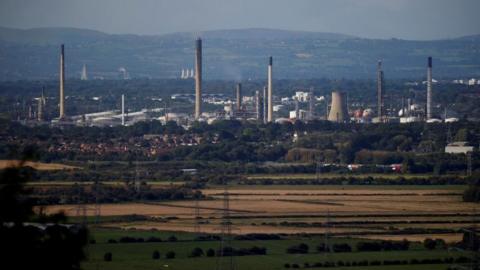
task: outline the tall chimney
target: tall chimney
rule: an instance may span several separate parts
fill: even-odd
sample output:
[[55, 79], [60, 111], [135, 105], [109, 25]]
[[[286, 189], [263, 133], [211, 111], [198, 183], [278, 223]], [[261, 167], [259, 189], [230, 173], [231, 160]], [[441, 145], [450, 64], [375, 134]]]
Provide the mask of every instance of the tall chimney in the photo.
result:
[[432, 101], [432, 57], [428, 57], [427, 79], [427, 117], [426, 115], [427, 120], [431, 119], [432, 117], [431, 103]]
[[263, 88], [263, 123], [266, 124], [268, 119], [267, 120], [268, 114], [268, 95], [267, 88], [265, 85]]
[[273, 109], [272, 90], [273, 92], [272, 85], [272, 79], [273, 73], [272, 75], [273, 69], [272, 71], [273, 65], [273, 57], [270, 56], [269, 58], [268, 73], [268, 113], [267, 122], [272, 122], [273, 118]]
[[59, 119], [63, 119], [65, 118], [65, 114], [64, 99], [65, 99], [64, 94], [65, 71], [65, 67], [64, 50], [64, 44], [61, 45], [60, 64], [60, 89], [59, 108], [60, 110], [59, 115]]
[[242, 91], [241, 87], [242, 87], [241, 83], [238, 83], [236, 86], [236, 109], [238, 113], [241, 109], [242, 103]]
[[195, 120], [199, 119], [201, 115], [202, 89], [202, 41], [199, 37], [196, 41], [195, 62]]
[[383, 113], [384, 105], [384, 101], [383, 82], [383, 77], [382, 62], [383, 61], [379, 60], [377, 66], [377, 115], [380, 121], [383, 121], [384, 111]]
[[263, 120], [262, 117], [263, 119], [262, 109], [263, 111], [262, 104], [262, 97], [260, 91], [257, 90], [255, 93], [255, 97], [256, 113], [256, 118], [258, 121]]
[[300, 116], [299, 118], [299, 101], [297, 97], [295, 97], [295, 119], [299, 120]]
[[121, 96], [121, 118], [122, 126], [125, 126], [125, 97], [123, 93]]
[[44, 93], [44, 87], [42, 87], [41, 97], [40, 97], [38, 101], [37, 114], [37, 119], [38, 121], [42, 121], [44, 120], [43, 113], [45, 104], [46, 106], [46, 101]]
[[314, 108], [315, 106], [314, 101], [314, 92], [313, 87], [310, 88], [309, 97], [309, 109], [308, 120], [312, 121], [314, 118]]

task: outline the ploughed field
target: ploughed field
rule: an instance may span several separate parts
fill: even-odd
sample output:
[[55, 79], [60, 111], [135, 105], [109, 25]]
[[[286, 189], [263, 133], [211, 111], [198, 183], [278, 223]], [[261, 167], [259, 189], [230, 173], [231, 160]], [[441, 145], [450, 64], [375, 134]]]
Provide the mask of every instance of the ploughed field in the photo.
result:
[[[230, 216], [233, 234], [268, 233], [275, 234], [279, 233], [290, 234], [306, 233], [313, 234], [326, 234], [333, 236], [379, 239], [420, 241], [426, 238], [442, 238], [448, 242], [459, 241], [462, 237], [462, 229], [470, 227], [475, 223], [475, 204], [462, 202], [463, 186], [291, 186], [233, 186], [228, 189]], [[224, 213], [224, 187], [211, 187], [201, 191], [207, 197], [197, 202], [199, 210], [195, 210], [196, 201], [178, 201], [141, 203], [103, 204], [100, 208], [102, 227], [127, 229], [156, 230], [176, 232], [192, 232], [196, 229], [195, 222], [199, 223], [197, 230], [206, 233], [220, 233], [221, 224]], [[47, 212], [65, 211], [69, 216], [75, 216], [78, 212], [74, 205], [55, 205], [46, 208]], [[108, 217], [140, 215], [142, 219], [113, 219]], [[91, 216], [95, 215], [94, 206], [89, 204], [86, 213]], [[200, 217], [195, 219], [196, 212]]]

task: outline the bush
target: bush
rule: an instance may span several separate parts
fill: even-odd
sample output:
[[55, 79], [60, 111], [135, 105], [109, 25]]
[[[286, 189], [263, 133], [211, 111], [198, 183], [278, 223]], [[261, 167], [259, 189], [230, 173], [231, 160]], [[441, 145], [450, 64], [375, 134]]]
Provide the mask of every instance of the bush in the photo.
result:
[[303, 243], [300, 244], [296, 245], [295, 245], [288, 247], [286, 252], [290, 254], [304, 254], [308, 253], [309, 249], [309, 246], [307, 244]]
[[167, 259], [174, 259], [176, 255], [177, 254], [173, 251], [168, 251], [165, 256]]
[[284, 266], [284, 268], [290, 268], [290, 264], [289, 263], [285, 263]]
[[206, 255], [208, 257], [214, 257], [215, 255], [215, 251], [211, 248], [207, 250]]
[[437, 243], [436, 242], [436, 241], [429, 238], [426, 238], [423, 243], [424, 247], [429, 250], [431, 250], [435, 249]]
[[154, 250], [156, 251], [153, 251], [152, 255], [152, 259], [156, 260], [159, 259], [160, 259], [160, 252], [158, 250]]
[[173, 235], [169, 237], [168, 240], [170, 242], [176, 242], [178, 239]]
[[111, 262], [113, 258], [113, 256], [111, 252], [108, 252], [104, 254], [104, 261], [109, 262]]
[[381, 251], [382, 249], [382, 245], [378, 242], [358, 242], [357, 245], [357, 250], [360, 251]]
[[351, 246], [347, 244], [334, 244], [332, 248], [333, 252], [351, 252], [352, 250]]
[[316, 249], [317, 249], [318, 252], [329, 252], [330, 250], [329, 248], [324, 245], [326, 244], [322, 244], [318, 245]]
[[150, 237], [145, 241], [148, 242], [162, 242], [162, 240], [160, 238], [156, 237]]
[[202, 249], [198, 247], [197, 247], [193, 249], [190, 254], [190, 257], [199, 257], [204, 255], [204, 253]]

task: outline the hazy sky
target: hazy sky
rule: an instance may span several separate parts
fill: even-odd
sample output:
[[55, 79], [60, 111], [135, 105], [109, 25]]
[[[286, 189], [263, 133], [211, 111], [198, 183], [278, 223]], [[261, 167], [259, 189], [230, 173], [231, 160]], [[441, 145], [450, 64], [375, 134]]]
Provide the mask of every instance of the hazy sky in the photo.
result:
[[160, 34], [182, 31], [200, 31], [217, 29], [250, 28], [254, 27], [344, 33], [362, 37], [385, 38], [394, 37], [408, 39], [433, 39], [455, 37], [480, 33], [480, 0], [235, 0], [61, 0], [0, 0], [0, 26], [22, 28], [45, 27], [72, 27], [93, 29], [111, 33]]

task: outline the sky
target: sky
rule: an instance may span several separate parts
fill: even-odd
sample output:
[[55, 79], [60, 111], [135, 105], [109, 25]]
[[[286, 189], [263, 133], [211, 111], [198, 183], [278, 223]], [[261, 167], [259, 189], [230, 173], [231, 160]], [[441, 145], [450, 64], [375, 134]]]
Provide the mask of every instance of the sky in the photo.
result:
[[131, 34], [154, 35], [177, 32], [195, 32], [220, 29], [265, 28], [340, 33], [369, 38], [394, 38], [424, 40], [451, 38], [476, 34], [480, 34], [480, 0], [235, 0], [61, 0], [0, 0], [0, 26], [18, 28], [55, 27], [70, 27], [91, 29], [114, 34]]

